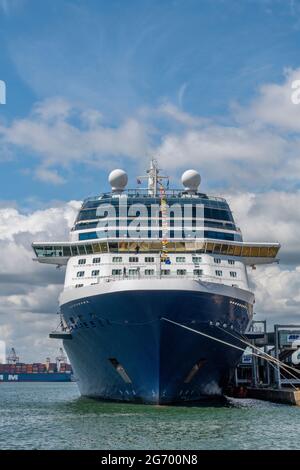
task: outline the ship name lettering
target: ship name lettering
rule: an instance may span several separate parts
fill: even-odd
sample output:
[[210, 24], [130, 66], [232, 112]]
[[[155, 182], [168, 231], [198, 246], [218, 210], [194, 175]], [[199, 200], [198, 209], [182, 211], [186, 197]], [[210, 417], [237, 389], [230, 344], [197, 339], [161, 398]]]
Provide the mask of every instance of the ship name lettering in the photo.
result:
[[11, 375], [8, 375], [8, 380], [11, 381], [18, 381], [18, 375], [13, 374], [9, 374]]

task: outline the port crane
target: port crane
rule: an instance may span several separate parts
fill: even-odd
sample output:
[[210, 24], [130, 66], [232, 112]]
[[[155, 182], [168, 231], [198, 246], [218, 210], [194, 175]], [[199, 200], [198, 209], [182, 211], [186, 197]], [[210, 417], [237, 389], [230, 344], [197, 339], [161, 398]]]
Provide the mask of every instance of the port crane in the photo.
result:
[[62, 348], [60, 348], [59, 351], [57, 358], [56, 356], [57, 369], [60, 370], [60, 368], [61, 364], [65, 364], [67, 361], [67, 357], [64, 352]]
[[18, 357], [14, 348], [11, 348], [11, 350], [8, 356], [7, 357], [7, 363], [10, 364], [15, 364], [19, 362], [19, 355]]

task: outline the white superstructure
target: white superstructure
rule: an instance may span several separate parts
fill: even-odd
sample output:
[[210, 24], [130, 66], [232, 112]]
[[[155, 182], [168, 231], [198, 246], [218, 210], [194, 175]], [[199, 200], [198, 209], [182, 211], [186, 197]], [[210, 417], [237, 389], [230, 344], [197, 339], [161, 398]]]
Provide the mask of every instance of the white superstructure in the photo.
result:
[[[116, 400], [141, 401], [149, 403], [170, 403], [176, 401], [197, 399], [212, 390], [221, 390], [242, 353], [237, 336], [235, 340], [238, 347], [230, 351], [224, 346], [228, 342], [227, 329], [236, 335], [243, 335], [252, 319], [254, 298], [248, 283], [247, 267], [274, 262], [280, 247], [279, 243], [244, 242], [225, 199], [209, 196], [198, 191], [201, 179], [197, 170], [186, 170], [182, 176], [183, 189], [170, 190], [168, 177], [160, 175], [156, 161], [152, 160], [146, 176], [138, 177], [138, 185], [147, 180], [146, 188], [126, 189], [128, 178], [124, 169], [113, 170], [109, 176], [112, 191], [84, 201], [72, 228], [69, 241], [32, 243], [38, 262], [66, 266], [65, 283], [60, 299], [62, 333], [53, 333], [52, 337], [64, 339], [64, 344], [78, 379], [78, 384], [82, 394]], [[198, 325], [206, 339], [195, 338], [192, 325]], [[212, 346], [210, 338], [212, 333], [222, 342]]]

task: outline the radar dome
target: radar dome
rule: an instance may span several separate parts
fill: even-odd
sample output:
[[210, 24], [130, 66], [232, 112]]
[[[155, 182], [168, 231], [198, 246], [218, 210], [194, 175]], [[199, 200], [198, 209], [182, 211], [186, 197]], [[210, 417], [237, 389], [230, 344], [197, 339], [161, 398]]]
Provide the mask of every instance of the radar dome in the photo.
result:
[[110, 172], [108, 179], [113, 191], [120, 191], [124, 190], [126, 186], [128, 181], [128, 177], [126, 172], [124, 170], [120, 169], [116, 169]]
[[201, 181], [201, 177], [199, 173], [195, 170], [191, 169], [190, 170], [186, 170], [182, 175], [181, 180], [183, 185], [187, 191], [197, 191]]

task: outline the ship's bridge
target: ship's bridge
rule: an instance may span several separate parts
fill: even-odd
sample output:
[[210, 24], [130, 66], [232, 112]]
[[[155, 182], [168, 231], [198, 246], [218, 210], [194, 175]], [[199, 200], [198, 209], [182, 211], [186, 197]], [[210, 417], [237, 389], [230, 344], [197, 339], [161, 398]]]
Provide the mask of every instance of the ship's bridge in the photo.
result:
[[[160, 253], [162, 248], [161, 241], [157, 240], [144, 240], [139, 239], [125, 241], [117, 240], [113, 240], [66, 242], [36, 242], [32, 244], [38, 262], [57, 265], [66, 265], [70, 257], [76, 256], [105, 253]], [[171, 242], [167, 245], [170, 253], [196, 253], [220, 254], [239, 259], [248, 265], [265, 264], [274, 262], [280, 248], [280, 243], [232, 242], [220, 242], [220, 240], [187, 240]]]
[[[130, 236], [128, 232], [131, 227], [140, 227], [139, 236], [143, 238], [162, 238], [163, 216], [161, 208], [161, 198], [157, 196], [149, 196], [148, 190], [124, 190], [121, 194], [106, 193], [96, 198], [89, 198], [84, 201], [76, 219], [72, 232], [72, 239], [80, 241], [100, 238], [108, 238], [108, 232], [112, 234], [114, 238], [122, 238]], [[211, 196], [196, 192], [191, 193], [180, 190], [165, 190], [165, 198], [167, 206], [167, 212], [166, 216], [168, 229], [168, 238], [177, 240], [190, 237], [192, 231], [198, 230], [198, 238], [206, 238], [236, 241], [242, 241], [240, 229], [236, 226], [229, 206], [225, 199]]]
[[113, 190], [94, 198], [87, 198], [83, 203], [71, 232], [71, 242], [33, 243], [33, 248], [39, 262], [61, 265], [66, 264], [70, 257], [103, 253], [162, 253], [165, 260], [167, 253], [194, 253], [219, 254], [238, 259], [248, 265], [268, 263], [274, 262], [280, 247], [279, 243], [249, 243], [243, 242], [240, 229], [236, 226], [229, 206], [224, 198], [208, 196], [198, 191], [201, 179], [199, 173], [194, 170], [187, 170], [182, 176], [183, 190], [168, 189], [168, 183], [163, 185], [163, 178], [169, 178], [160, 175], [155, 160], [152, 160], [148, 175], [139, 177], [139, 184], [144, 177], [148, 183], [148, 189], [126, 189], [128, 178], [124, 170], [115, 170], [110, 173], [109, 180]]

